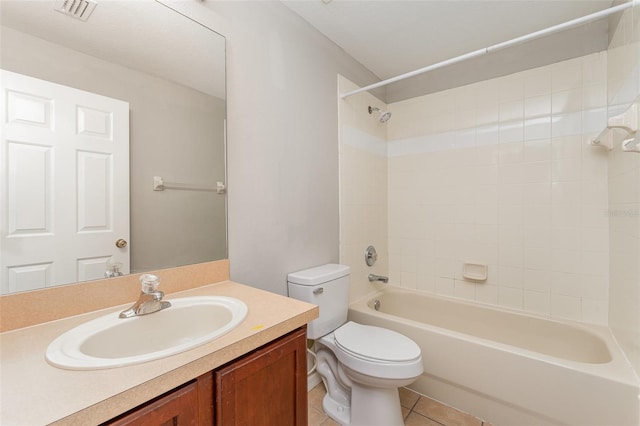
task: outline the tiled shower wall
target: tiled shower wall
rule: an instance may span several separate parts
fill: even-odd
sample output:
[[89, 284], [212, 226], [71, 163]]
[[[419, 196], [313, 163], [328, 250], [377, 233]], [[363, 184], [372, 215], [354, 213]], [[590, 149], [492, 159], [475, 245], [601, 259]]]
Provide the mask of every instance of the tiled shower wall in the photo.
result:
[[[394, 117], [383, 126], [366, 114], [367, 103], [385, 105], [367, 93], [340, 101], [341, 136], [340, 161], [341, 244], [340, 261], [353, 267], [351, 301], [376, 289], [366, 281], [367, 272], [390, 273], [392, 284], [543, 314], [610, 326], [638, 373], [640, 364], [640, 154], [623, 153], [618, 142], [611, 152], [587, 145], [587, 141], [605, 128], [606, 118], [624, 111], [640, 95], [640, 12], [634, 8], [625, 12], [618, 24], [611, 24], [609, 51], [390, 105]], [[483, 261], [489, 264], [489, 279], [481, 284], [461, 278], [463, 260]], [[363, 266], [363, 249], [372, 241], [379, 245], [380, 259], [375, 271]], [[340, 78], [341, 93], [356, 87]]]
[[[365, 278], [369, 272], [386, 274], [388, 268], [392, 284], [541, 314], [607, 325], [609, 280], [609, 253], [607, 157], [605, 150], [585, 144], [589, 137], [597, 135], [605, 126], [607, 94], [607, 53], [603, 52], [516, 74], [388, 105], [394, 116], [385, 126], [366, 113], [367, 104], [385, 105], [369, 94], [351, 97], [341, 103], [340, 185], [341, 189], [341, 262], [353, 267], [351, 301], [375, 289]], [[465, 260], [488, 263], [490, 276], [484, 283], [462, 279], [462, 265]], [[382, 261], [376, 268], [366, 268], [362, 259], [365, 246], [375, 242]], [[341, 78], [341, 91], [353, 86]]]
[[[609, 154], [609, 212], [610, 234], [610, 259], [611, 271], [609, 324], [635, 369], [640, 375], [640, 154], [623, 152], [620, 144], [615, 144], [613, 149]], [[614, 115], [623, 111], [632, 103], [636, 101], [640, 90], [640, 80], [639, 63], [640, 13], [633, 9], [625, 12], [612, 34], [608, 52], [608, 95], [609, 115]]]
[[[353, 96], [339, 103], [340, 135], [340, 263], [351, 266], [350, 301], [357, 300], [374, 290], [378, 284], [372, 284], [366, 279], [369, 273], [384, 275], [388, 274], [387, 213], [387, 157], [386, 126], [367, 113], [368, 106], [374, 106], [384, 110], [388, 107], [368, 92], [357, 96]], [[378, 252], [378, 261], [371, 267], [366, 266], [364, 258], [365, 248], [372, 244]], [[343, 77], [339, 77], [338, 84], [339, 92], [344, 93], [358, 87]]]
[[[604, 52], [389, 105], [394, 117], [387, 124], [388, 158], [389, 271], [393, 284], [550, 316], [607, 325], [609, 277], [609, 254], [607, 156], [605, 150], [587, 145], [588, 137], [597, 135], [605, 127], [607, 94], [606, 87], [607, 56]], [[489, 277], [483, 283], [462, 278], [464, 261], [488, 263]]]

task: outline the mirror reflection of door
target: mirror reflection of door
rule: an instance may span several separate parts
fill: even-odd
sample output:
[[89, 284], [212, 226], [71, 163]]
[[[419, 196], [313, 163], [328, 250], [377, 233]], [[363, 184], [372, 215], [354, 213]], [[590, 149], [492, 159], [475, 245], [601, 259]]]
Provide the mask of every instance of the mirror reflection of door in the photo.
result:
[[0, 69], [2, 96], [1, 102], [3, 127], [0, 150], [0, 206], [4, 206], [1, 219], [0, 252], [0, 292], [4, 293], [42, 288], [50, 285], [103, 278], [113, 263], [119, 263], [122, 273], [129, 273], [129, 246], [116, 247], [117, 239], [129, 240], [129, 104], [125, 102]]

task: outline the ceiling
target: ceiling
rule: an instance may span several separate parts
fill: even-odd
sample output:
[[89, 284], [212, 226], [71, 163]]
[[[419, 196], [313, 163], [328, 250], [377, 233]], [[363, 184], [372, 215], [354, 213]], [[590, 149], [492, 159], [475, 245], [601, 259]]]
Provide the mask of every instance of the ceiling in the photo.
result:
[[[283, 4], [298, 14], [380, 78], [385, 79], [570, 20], [610, 7], [613, 0], [332, 0], [282, 0]], [[608, 19], [598, 21], [457, 65], [454, 65], [386, 87], [386, 102], [392, 102], [511, 73], [606, 49], [608, 44]]]
[[0, 16], [2, 25], [93, 56], [185, 85], [207, 94], [225, 99], [225, 39], [217, 33], [182, 16], [160, 3], [152, 0], [100, 0], [86, 23], [55, 11], [61, 1], [49, 0], [0, 0]]

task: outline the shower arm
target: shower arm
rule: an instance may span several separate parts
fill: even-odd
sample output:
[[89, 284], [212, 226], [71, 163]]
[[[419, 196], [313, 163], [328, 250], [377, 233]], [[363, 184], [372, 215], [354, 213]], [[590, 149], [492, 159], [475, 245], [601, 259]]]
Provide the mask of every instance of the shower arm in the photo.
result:
[[440, 68], [500, 50], [561, 31], [593, 21], [627, 9], [637, 4], [640, 4], [640, 0], [631, 0], [631, 1], [578, 18], [559, 24], [522, 36], [500, 43], [474, 51], [434, 64], [394, 77], [348, 92], [342, 94], [339, 96], [343, 99], [356, 94], [384, 86]]

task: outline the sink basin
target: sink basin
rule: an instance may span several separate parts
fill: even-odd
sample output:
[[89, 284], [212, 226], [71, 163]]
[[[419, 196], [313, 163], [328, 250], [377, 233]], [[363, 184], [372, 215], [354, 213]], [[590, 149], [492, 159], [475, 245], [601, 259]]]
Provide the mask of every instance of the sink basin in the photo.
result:
[[123, 319], [119, 318], [119, 312], [112, 313], [87, 322], [68, 331], [56, 338], [47, 348], [46, 359], [50, 364], [64, 369], [83, 370], [113, 368], [155, 360], [182, 352], [211, 341], [234, 329], [246, 316], [248, 310], [246, 305], [238, 299], [220, 296], [182, 297], [170, 300], [172, 306], [161, 311], [146, 315]]

